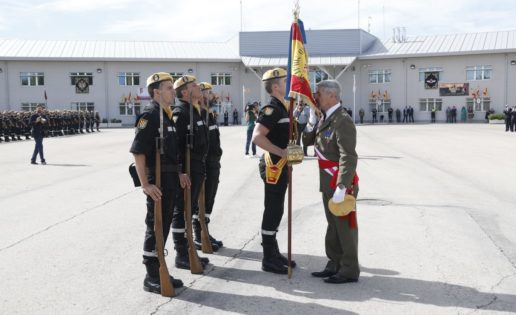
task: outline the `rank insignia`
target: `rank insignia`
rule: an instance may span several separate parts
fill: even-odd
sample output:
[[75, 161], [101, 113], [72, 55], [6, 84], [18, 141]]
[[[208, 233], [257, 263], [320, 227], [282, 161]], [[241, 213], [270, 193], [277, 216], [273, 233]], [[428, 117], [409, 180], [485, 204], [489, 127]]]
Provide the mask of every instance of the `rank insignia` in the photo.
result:
[[272, 114], [274, 111], [274, 109], [270, 107], [266, 107], [264, 110], [264, 114], [268, 116]]
[[330, 139], [332, 135], [332, 130], [328, 129], [330, 130], [326, 130], [323, 135], [325, 139]]
[[148, 121], [148, 120], [141, 118], [140, 118], [138, 122], [137, 127], [139, 129], [145, 129], [147, 125]]

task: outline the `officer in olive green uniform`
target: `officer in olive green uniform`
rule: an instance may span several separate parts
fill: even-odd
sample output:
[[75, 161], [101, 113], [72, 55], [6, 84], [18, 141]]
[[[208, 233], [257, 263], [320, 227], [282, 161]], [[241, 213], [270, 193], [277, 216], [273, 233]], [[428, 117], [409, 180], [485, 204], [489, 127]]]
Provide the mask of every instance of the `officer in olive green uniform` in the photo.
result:
[[[318, 83], [316, 97], [318, 106], [323, 112], [323, 119], [316, 130], [306, 133], [304, 140], [309, 143], [315, 142], [315, 150], [319, 161], [320, 175], [320, 187], [328, 225], [325, 240], [326, 253], [329, 261], [323, 271], [311, 273], [313, 276], [325, 278], [326, 283], [338, 283], [357, 282], [360, 272], [358, 258], [358, 230], [355, 210], [347, 215], [338, 217], [331, 213], [328, 206], [330, 199], [335, 203], [343, 202], [345, 195], [350, 194], [356, 197], [358, 192], [358, 178], [356, 174], [357, 161], [356, 144], [356, 131], [353, 121], [340, 104], [340, 86], [338, 82], [333, 80], [328, 80]], [[315, 114], [312, 110], [309, 125], [315, 123]]]
[[[275, 273], [288, 274], [288, 259], [279, 252], [276, 234], [283, 215], [285, 196], [288, 184], [288, 166], [286, 165], [287, 147], [289, 140], [289, 122], [288, 105], [284, 103], [287, 71], [280, 68], [275, 68], [264, 73], [262, 80], [265, 84], [266, 91], [272, 96], [269, 104], [265, 105], [260, 112], [253, 133], [253, 142], [267, 152], [260, 158], [259, 170], [265, 186], [264, 209], [261, 229], [263, 251], [262, 270]], [[291, 260], [291, 266], [295, 267], [295, 262]]]

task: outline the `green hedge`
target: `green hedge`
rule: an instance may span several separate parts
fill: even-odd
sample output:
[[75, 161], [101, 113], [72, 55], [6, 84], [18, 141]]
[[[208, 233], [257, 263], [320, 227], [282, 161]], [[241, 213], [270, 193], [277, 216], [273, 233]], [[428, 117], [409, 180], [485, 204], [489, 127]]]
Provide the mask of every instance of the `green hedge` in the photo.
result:
[[489, 120], [505, 120], [505, 115], [502, 113], [494, 113], [496, 114], [492, 114], [488, 116]]

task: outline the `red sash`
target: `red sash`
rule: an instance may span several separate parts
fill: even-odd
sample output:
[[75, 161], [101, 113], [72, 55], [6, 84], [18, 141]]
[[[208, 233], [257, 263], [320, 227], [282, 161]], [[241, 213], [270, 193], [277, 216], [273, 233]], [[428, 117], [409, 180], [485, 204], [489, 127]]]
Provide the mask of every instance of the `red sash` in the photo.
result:
[[[316, 154], [318, 158], [319, 168], [323, 170], [332, 175], [332, 178], [330, 182], [330, 187], [335, 190], [337, 186], [336, 183], [338, 176], [338, 168], [339, 164], [338, 161], [332, 161], [327, 159], [316, 149]], [[338, 217], [342, 220], [348, 220], [350, 229], [354, 229], [358, 228], [356, 216], [356, 211], [352, 211], [351, 213], [346, 216]], [[346, 194], [353, 194], [353, 187], [357, 186], [359, 181], [359, 176], [358, 178], [356, 171], [352, 180], [352, 186], [346, 189]]]

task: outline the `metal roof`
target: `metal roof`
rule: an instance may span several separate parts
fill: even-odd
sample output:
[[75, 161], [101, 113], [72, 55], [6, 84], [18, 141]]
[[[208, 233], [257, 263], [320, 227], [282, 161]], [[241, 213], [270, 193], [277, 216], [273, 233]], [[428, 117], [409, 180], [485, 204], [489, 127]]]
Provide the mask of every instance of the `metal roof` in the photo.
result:
[[516, 30], [508, 31], [484, 32], [457, 34], [409, 37], [406, 42], [395, 42], [391, 39], [383, 41], [376, 41], [371, 48], [358, 58], [363, 59], [371, 59], [428, 56], [447, 55], [482, 54], [491, 53], [516, 52]]
[[[287, 57], [255, 57], [243, 56], [242, 61], [246, 67], [266, 67], [287, 66], [288, 62]], [[311, 66], [338, 65], [348, 65], [352, 63], [357, 57], [341, 56], [309, 56], [308, 64]]]
[[[40, 60], [113, 61], [186, 61], [242, 62], [248, 67], [262, 67], [287, 65], [287, 57], [281, 53], [274, 55], [263, 52], [254, 40], [242, 46], [240, 42], [243, 38], [267, 37], [273, 35], [283, 39], [284, 32], [258, 32], [254, 34], [244, 32], [228, 41], [216, 43], [190, 42], [142, 41], [46, 40], [26, 40], [0, 39], [0, 60]], [[382, 41], [367, 33], [361, 30], [341, 31], [323, 30], [325, 31], [312, 31], [312, 39], [306, 47], [311, 55], [309, 65], [349, 65], [356, 59], [370, 59], [477, 54], [516, 52], [516, 30], [508, 31], [484, 32], [410, 37], [404, 42], [396, 42], [391, 39]], [[360, 54], [358, 49], [354, 54], [342, 47], [355, 43], [357, 36], [362, 36], [362, 42], [367, 50]], [[324, 50], [317, 54], [318, 50], [328, 46], [323, 44], [333, 36], [341, 39], [336, 47], [341, 47], [335, 51]], [[240, 57], [239, 50], [248, 46], [248, 50], [255, 48], [257, 53], [254, 57], [244, 53]]]
[[238, 52], [238, 41], [231, 41], [220, 43], [182, 42], [148, 41], [105, 41], [71, 40], [66, 41], [56, 40], [24, 40], [0, 39], [0, 59], [7, 60], [85, 60], [120, 61], [171, 61], [175, 60], [188, 61], [193, 60], [216, 61], [241, 61]]

